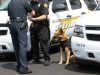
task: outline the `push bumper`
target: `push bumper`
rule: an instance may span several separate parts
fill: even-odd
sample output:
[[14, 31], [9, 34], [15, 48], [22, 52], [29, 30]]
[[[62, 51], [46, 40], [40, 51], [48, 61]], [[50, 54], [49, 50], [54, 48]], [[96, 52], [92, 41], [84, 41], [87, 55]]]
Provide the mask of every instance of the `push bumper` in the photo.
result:
[[73, 36], [71, 40], [71, 44], [72, 50], [76, 58], [86, 60], [90, 61], [89, 60], [91, 61], [95, 61], [100, 63], [100, 42], [96, 41], [91, 41], [83, 38], [75, 37]]

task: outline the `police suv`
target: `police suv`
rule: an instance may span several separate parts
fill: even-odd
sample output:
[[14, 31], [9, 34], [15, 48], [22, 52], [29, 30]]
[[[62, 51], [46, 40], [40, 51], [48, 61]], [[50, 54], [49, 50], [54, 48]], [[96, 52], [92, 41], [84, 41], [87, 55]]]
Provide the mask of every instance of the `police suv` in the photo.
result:
[[[51, 1], [53, 0], [48, 0], [49, 2], [48, 1], [49, 5], [49, 13], [48, 17], [50, 21], [49, 20], [50, 26], [50, 46], [54, 46], [59, 44], [59, 41], [55, 41], [54, 39], [55, 39], [54, 37], [59, 33], [59, 29], [62, 28], [69, 37], [72, 37], [73, 33], [74, 26], [75, 20], [81, 16], [82, 15], [88, 13], [88, 9], [89, 10], [87, 6], [90, 5], [91, 5], [91, 2], [93, 5], [93, 0], [92, 1], [82, 0], [55, 0]], [[6, 0], [0, 7], [0, 54], [9, 53], [14, 52], [12, 43], [11, 38], [11, 37], [8, 25], [7, 24], [8, 20], [9, 22], [7, 11], [8, 5], [11, 0]], [[27, 37], [28, 37], [27, 42], [28, 42], [27, 45], [28, 46], [27, 49], [28, 53], [31, 50], [30, 37], [29, 29], [28, 28]], [[27, 19], [28, 23], [28, 26], [30, 26], [31, 22], [28, 20]], [[95, 1], [94, 3], [96, 3]]]
[[100, 18], [99, 20], [100, 16], [100, 4], [98, 4], [98, 5], [94, 11], [84, 15], [77, 19], [77, 21], [76, 21], [73, 35], [71, 41], [72, 50], [76, 58], [77, 63], [81, 66], [92, 65], [100, 65]]

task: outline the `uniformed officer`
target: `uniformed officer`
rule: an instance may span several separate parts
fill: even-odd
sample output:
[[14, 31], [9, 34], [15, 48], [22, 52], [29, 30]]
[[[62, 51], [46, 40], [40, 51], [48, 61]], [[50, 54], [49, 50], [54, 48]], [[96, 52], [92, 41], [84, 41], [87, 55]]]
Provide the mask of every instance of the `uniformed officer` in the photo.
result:
[[10, 18], [11, 23], [9, 27], [10, 27], [11, 37], [12, 37], [12, 41], [14, 48], [16, 59], [17, 63], [17, 67], [16, 68], [17, 72], [19, 72], [21, 74], [26, 74], [31, 73], [33, 72], [28, 69], [27, 57], [26, 53], [27, 55], [27, 32], [26, 28], [27, 22], [26, 22], [28, 11], [31, 15], [35, 15], [35, 12], [31, 7], [27, 0], [11, 0], [11, 1], [8, 6], [8, 15]]
[[39, 62], [39, 42], [40, 44], [40, 45], [44, 54], [44, 59], [45, 61], [44, 66], [49, 66], [50, 65], [50, 61], [49, 48], [49, 36], [50, 38], [49, 31], [49, 24], [47, 20], [47, 16], [49, 13], [48, 8], [49, 8], [47, 3], [45, 1], [39, 0], [32, 0], [31, 3], [32, 6], [35, 11], [36, 15], [35, 13], [35, 16], [31, 17], [28, 18], [34, 23], [32, 25], [33, 27], [31, 32], [33, 33], [31, 37], [34, 38], [30, 41], [33, 41], [32, 46], [35, 48], [33, 48], [35, 52], [36, 57], [36, 61]]

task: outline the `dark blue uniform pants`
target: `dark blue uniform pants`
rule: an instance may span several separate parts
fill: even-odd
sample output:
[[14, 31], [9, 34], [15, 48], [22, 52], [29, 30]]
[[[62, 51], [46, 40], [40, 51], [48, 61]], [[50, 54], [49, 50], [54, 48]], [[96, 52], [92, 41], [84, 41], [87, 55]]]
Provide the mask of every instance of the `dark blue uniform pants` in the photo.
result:
[[13, 44], [16, 58], [17, 64], [17, 70], [21, 70], [28, 69], [27, 57], [26, 52], [27, 54], [27, 32], [25, 28], [24, 29], [20, 29], [21, 23], [13, 22], [12, 22], [10, 26], [10, 30]]
[[[38, 60], [39, 58], [39, 42], [41, 47], [41, 48], [44, 54], [44, 59], [46, 60], [50, 60], [49, 49], [49, 32], [47, 28], [47, 27], [44, 26], [44, 27], [35, 27], [31, 29], [31, 37], [32, 41], [31, 39], [33, 49]], [[42, 26], [42, 24], [40, 25]]]

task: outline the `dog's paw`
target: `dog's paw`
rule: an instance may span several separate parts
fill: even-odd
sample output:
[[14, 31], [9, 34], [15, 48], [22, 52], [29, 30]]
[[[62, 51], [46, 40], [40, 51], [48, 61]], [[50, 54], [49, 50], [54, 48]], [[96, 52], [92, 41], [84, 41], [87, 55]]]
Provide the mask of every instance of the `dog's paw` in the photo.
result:
[[70, 64], [68, 63], [64, 64], [66, 65]]
[[62, 64], [62, 62], [57, 63], [60, 64]]

